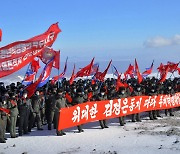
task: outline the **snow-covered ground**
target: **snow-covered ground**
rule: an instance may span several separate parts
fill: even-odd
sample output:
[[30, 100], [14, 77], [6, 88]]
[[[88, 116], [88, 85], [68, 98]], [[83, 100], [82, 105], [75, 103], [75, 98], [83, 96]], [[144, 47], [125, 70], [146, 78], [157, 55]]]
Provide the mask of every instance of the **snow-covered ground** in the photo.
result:
[[[128, 117], [126, 119], [127, 124], [124, 126], [119, 126], [118, 119], [112, 119], [108, 120], [108, 124], [109, 128], [101, 130], [98, 122], [89, 123], [83, 125], [84, 129], [84, 133], [77, 133], [77, 129], [76, 127], [65, 130], [66, 135], [61, 137], [56, 135], [55, 130], [48, 131], [46, 125], [43, 131], [37, 131], [35, 128], [31, 134], [13, 139], [9, 138], [8, 139], [6, 144], [0, 144], [0, 154], [22, 154], [20, 153], [29, 154], [70, 154], [74, 153], [87, 154], [115, 154], [117, 153], [126, 154], [180, 154], [180, 111], [176, 111], [174, 117], [166, 117], [162, 114], [164, 117], [157, 120], [152, 121], [146, 116], [144, 116], [142, 122], [138, 123], [132, 123]], [[9, 136], [9, 134], [6, 135]]]

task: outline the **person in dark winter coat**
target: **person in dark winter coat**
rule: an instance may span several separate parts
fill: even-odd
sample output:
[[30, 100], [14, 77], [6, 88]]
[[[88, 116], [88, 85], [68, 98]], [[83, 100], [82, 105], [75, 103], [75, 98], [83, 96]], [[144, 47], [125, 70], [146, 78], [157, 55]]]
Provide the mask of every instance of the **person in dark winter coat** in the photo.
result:
[[66, 104], [66, 99], [64, 98], [63, 91], [62, 89], [58, 89], [55, 99], [55, 114], [56, 126], [57, 126], [56, 130], [57, 136], [67, 135], [66, 134], [63, 130], [58, 130], [58, 126], [60, 111], [62, 108], [68, 107], [67, 102]]
[[13, 93], [10, 94], [10, 99], [8, 103], [8, 108], [10, 111], [10, 132], [11, 138], [15, 138], [19, 136], [16, 135], [16, 126], [17, 118], [19, 113], [17, 104], [16, 95]]
[[30, 116], [30, 121], [28, 131], [31, 132], [31, 130], [35, 122], [36, 119], [37, 125], [37, 130], [43, 130], [43, 128], [41, 128], [42, 124], [40, 115], [41, 101], [40, 95], [38, 90], [37, 90], [34, 96], [31, 98], [32, 102], [32, 112]]
[[[117, 100], [118, 99], [123, 98], [127, 98], [128, 97], [128, 93], [126, 92], [126, 88], [122, 87], [120, 88], [119, 89], [116, 95]], [[124, 126], [125, 123], [124, 116], [120, 117], [119, 118], [119, 122], [121, 126]]]
[[18, 100], [19, 117], [19, 136], [22, 136], [22, 134], [28, 134], [28, 130], [29, 116], [31, 112], [33, 112], [31, 101], [31, 100], [27, 98], [27, 93], [25, 90], [23, 93], [23, 97]]
[[[76, 92], [76, 94], [72, 101], [73, 106], [74, 105], [81, 104], [85, 102], [83, 94], [83, 89], [82, 88], [78, 88]], [[77, 128], [78, 126], [79, 133], [84, 132], [83, 128], [82, 130], [82, 125], [78, 125]]]
[[[97, 96], [96, 101], [98, 101], [107, 100], [106, 89], [105, 88], [101, 88], [100, 92]], [[106, 123], [106, 120], [99, 120], [100, 125], [102, 129], [107, 128], [109, 128]]]
[[[132, 91], [132, 96], [141, 96], [142, 94], [141, 89], [142, 91], [142, 89], [140, 85], [137, 85], [134, 89], [133, 93]], [[141, 122], [140, 114], [138, 113], [134, 114], [132, 114], [132, 122], [138, 121], [136, 122]]]

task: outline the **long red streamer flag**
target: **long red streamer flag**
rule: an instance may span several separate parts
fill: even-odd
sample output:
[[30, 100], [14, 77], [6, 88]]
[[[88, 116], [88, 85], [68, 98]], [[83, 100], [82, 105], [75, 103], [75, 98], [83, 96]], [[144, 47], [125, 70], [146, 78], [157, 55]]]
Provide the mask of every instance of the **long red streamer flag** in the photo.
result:
[[143, 79], [141, 74], [140, 73], [138, 65], [136, 59], [135, 60], [135, 70], [137, 77], [138, 83], [140, 84], [141, 83]]
[[0, 28], [0, 43], [2, 40], [2, 30]]
[[46, 32], [40, 35], [34, 37], [30, 39], [23, 41], [18, 41], [10, 44], [6, 46], [0, 48], [0, 78], [8, 75], [13, 73], [17, 71], [26, 65], [34, 59], [34, 57], [38, 56], [40, 55], [43, 48], [47, 46], [52, 46], [52, 45], [56, 39], [59, 32], [61, 32], [61, 31], [58, 26], [58, 23], [54, 23], [56, 24], [52, 24]]
[[89, 102], [81, 104], [76, 105], [68, 108], [62, 108], [60, 111], [60, 116], [58, 124], [58, 130], [60, 130], [72, 127], [90, 122], [96, 121], [98, 120], [115, 118], [133, 114], [138, 113], [144, 112], [152, 110], [160, 110], [178, 107], [180, 107], [180, 93], [176, 93], [176, 94], [172, 96], [168, 95], [145, 96], [138, 96], [119, 99], [109, 100], [99, 101]]
[[76, 75], [75, 74], [75, 63], [74, 66], [73, 71], [71, 77], [69, 81], [69, 82], [71, 86], [74, 80]]

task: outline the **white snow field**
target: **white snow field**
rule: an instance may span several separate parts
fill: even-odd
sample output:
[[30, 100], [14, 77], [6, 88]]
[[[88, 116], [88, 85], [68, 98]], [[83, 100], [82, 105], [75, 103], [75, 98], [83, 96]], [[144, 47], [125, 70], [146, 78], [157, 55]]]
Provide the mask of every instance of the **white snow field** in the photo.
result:
[[109, 128], [104, 129], [100, 129], [99, 122], [94, 122], [83, 125], [84, 131], [83, 133], [77, 133], [77, 129], [76, 127], [65, 130], [66, 135], [61, 137], [56, 135], [55, 129], [51, 130], [47, 130], [47, 126], [44, 126], [44, 131], [37, 131], [35, 127], [32, 132], [28, 135], [27, 135], [13, 139], [9, 138], [9, 134], [7, 134], [8, 139], [6, 144], [0, 144], [0, 154], [65, 154], [102, 154], [115, 154], [119, 153], [124, 154], [180, 154], [180, 111], [174, 111], [175, 117], [165, 117], [163, 110], [162, 114], [163, 118], [156, 120], [151, 121], [147, 115], [147, 112], [143, 114], [142, 122], [137, 123], [131, 123], [130, 117], [126, 117], [126, 122], [127, 122], [125, 126], [120, 126], [117, 118], [108, 120], [107, 119]]

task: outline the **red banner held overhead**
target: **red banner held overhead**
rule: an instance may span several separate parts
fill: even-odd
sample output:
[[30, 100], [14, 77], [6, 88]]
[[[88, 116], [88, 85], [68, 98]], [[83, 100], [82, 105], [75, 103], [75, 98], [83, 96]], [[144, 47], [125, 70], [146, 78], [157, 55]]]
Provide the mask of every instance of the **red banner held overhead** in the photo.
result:
[[153, 110], [159, 110], [172, 108], [180, 106], [180, 93], [176, 93], [176, 94], [172, 96], [168, 95], [148, 96], [138, 96], [126, 98], [111, 100], [99, 101], [89, 102], [81, 104], [68, 108], [61, 108], [59, 117], [60, 115], [58, 126], [58, 130], [60, 130], [71, 127], [90, 122], [104, 119], [108, 119], [123, 116], [129, 115], [142, 112]]
[[0, 78], [8, 75], [13, 73], [17, 71], [26, 65], [34, 59], [34, 57], [35, 57], [41, 54], [41, 49], [42, 49], [47, 46], [52, 46], [52, 45], [56, 39], [59, 32], [61, 32], [61, 31], [58, 26], [58, 23], [54, 24], [52, 24], [46, 32], [40, 35], [34, 37], [25, 41], [20, 41], [12, 43], [6, 46], [0, 48]]

